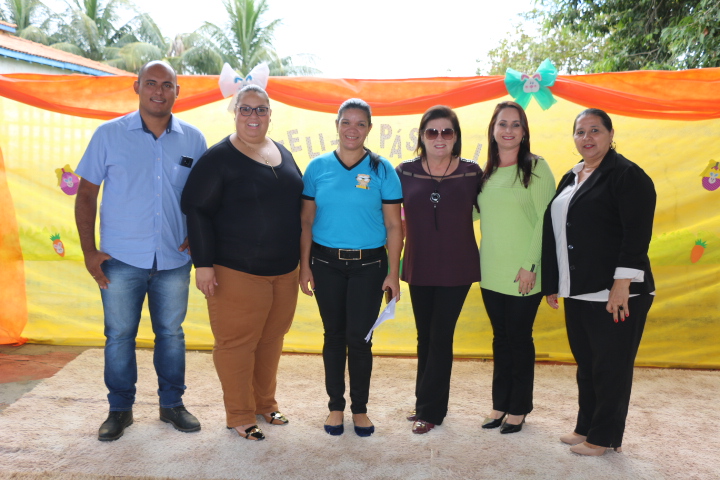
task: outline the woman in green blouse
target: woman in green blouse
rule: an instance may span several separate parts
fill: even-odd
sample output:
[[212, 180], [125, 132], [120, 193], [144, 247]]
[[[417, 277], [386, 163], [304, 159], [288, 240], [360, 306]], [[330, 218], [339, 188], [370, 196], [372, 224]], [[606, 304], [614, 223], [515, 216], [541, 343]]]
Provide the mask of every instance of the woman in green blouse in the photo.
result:
[[488, 130], [488, 157], [478, 201], [480, 207], [481, 233], [480, 261], [482, 274], [481, 291], [486, 310], [493, 328], [493, 346], [494, 368], [492, 387], [493, 410], [483, 423], [482, 428], [496, 428], [501, 426], [501, 434], [520, 432], [526, 416], [532, 409], [535, 351], [532, 335], [533, 324], [541, 298], [540, 265], [543, 216], [546, 208], [555, 193], [555, 183], [551, 170], [543, 158], [531, 153], [529, 125], [524, 110], [516, 102], [501, 102], [495, 109]]

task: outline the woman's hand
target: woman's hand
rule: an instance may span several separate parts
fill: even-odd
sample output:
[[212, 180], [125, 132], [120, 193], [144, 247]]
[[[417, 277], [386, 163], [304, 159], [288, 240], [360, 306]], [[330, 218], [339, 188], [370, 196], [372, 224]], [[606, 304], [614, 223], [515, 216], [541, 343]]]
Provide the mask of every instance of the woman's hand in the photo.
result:
[[307, 295], [312, 297], [315, 289], [315, 285], [313, 275], [310, 266], [302, 267], [301, 265], [299, 275], [299, 281], [300, 287], [303, 293]]
[[216, 280], [214, 268], [212, 267], [201, 267], [196, 269], [195, 275], [196, 277], [196, 287], [204, 294], [206, 298], [214, 296], [215, 286], [218, 285]]
[[518, 292], [523, 295], [529, 294], [530, 291], [534, 288], [536, 279], [536, 273], [520, 268], [520, 269], [514, 281], [518, 283]]
[[392, 275], [388, 275], [385, 279], [382, 285], [382, 290], [384, 291], [391, 290], [393, 298], [396, 298], [396, 301], [400, 302], [400, 290], [399, 277]]
[[559, 308], [558, 295], [556, 294], [552, 294], [547, 296], [546, 297], [546, 301], [549, 306], [554, 309], [558, 309]]
[[630, 314], [628, 305], [629, 295], [629, 287], [632, 279], [615, 279], [615, 280], [609, 294], [608, 302], [606, 308], [608, 312], [613, 314], [613, 319], [616, 324], [619, 321], [624, 321]]

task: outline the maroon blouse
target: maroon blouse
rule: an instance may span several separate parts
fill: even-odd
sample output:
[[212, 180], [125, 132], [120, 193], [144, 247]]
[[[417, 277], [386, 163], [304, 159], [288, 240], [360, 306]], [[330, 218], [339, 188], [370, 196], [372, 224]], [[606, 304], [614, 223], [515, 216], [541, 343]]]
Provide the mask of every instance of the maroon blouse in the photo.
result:
[[406, 233], [405, 246], [401, 279], [412, 285], [425, 286], [461, 286], [480, 281], [480, 268], [478, 248], [473, 227], [472, 210], [476, 203], [482, 171], [476, 162], [461, 158], [457, 169], [439, 181], [432, 178], [423, 170], [420, 157], [401, 163], [396, 169], [402, 185]]

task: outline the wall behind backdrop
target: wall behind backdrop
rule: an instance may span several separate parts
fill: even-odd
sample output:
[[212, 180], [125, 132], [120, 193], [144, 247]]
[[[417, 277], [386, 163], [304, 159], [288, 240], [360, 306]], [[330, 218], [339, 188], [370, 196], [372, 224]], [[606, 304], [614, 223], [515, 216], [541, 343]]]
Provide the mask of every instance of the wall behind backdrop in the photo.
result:
[[[659, 196], [650, 255], [658, 292], [648, 321], [636, 363], [644, 365], [720, 368], [720, 177], [720, 68], [680, 72], [642, 72], [560, 77], [552, 90], [558, 102], [544, 112], [533, 99], [528, 109], [533, 152], [546, 157], [557, 179], [581, 159], [575, 151], [571, 133], [574, 116], [589, 106], [605, 108], [613, 118], [618, 151], [641, 166], [653, 179]], [[15, 74], [0, 77], [0, 343], [23, 342], [103, 346], [102, 306], [97, 286], [85, 269], [73, 215], [75, 197], [61, 177], [75, 168], [95, 128], [104, 120], [136, 109], [137, 97], [132, 91], [133, 77], [50, 76]], [[497, 102], [512, 99], [504, 88], [503, 77], [474, 77], [463, 79], [414, 79], [398, 81], [285, 78], [271, 78], [268, 86], [273, 110], [269, 136], [289, 148], [302, 170], [317, 154], [333, 149], [337, 140], [333, 113], [345, 98], [361, 97], [373, 105], [373, 128], [366, 145], [395, 163], [414, 157], [420, 115], [431, 105], [446, 104], [456, 108], [463, 131], [463, 156], [485, 164], [488, 121]], [[217, 88], [217, 77], [180, 77], [181, 92], [175, 111], [178, 116], [202, 129], [210, 146], [234, 131], [233, 119]], [[473, 285], [456, 330], [455, 351], [458, 356], [491, 357], [492, 331], [482, 303], [479, 286]], [[374, 335], [375, 354], [415, 355], [416, 333], [405, 284], [396, 319], [382, 325]], [[543, 301], [534, 327], [538, 360], [572, 361], [565, 333], [563, 311], [553, 311]], [[321, 352], [322, 327], [314, 299], [301, 295], [293, 327], [285, 339], [285, 352]], [[210, 349], [213, 342], [203, 296], [192, 286], [185, 331], [188, 348]], [[138, 336], [138, 346], [153, 346], [153, 337], [146, 309]]]

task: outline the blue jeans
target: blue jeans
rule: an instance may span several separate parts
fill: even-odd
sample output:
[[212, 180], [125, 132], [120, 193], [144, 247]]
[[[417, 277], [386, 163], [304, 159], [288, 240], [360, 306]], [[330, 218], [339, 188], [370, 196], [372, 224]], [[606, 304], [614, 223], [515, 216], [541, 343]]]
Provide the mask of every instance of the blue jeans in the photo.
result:
[[109, 391], [108, 396], [111, 411], [131, 411], [135, 398], [137, 377], [136, 340], [144, 300], [147, 294], [153, 332], [155, 336], [154, 365], [158, 378], [160, 406], [167, 408], [181, 406], [185, 385], [185, 341], [182, 325], [187, 309], [191, 262], [176, 269], [158, 271], [155, 263], [151, 269], [137, 268], [112, 258], [101, 264], [101, 268], [111, 283], [101, 293], [103, 304], [106, 342], [105, 349], [105, 382]]

